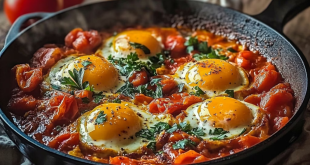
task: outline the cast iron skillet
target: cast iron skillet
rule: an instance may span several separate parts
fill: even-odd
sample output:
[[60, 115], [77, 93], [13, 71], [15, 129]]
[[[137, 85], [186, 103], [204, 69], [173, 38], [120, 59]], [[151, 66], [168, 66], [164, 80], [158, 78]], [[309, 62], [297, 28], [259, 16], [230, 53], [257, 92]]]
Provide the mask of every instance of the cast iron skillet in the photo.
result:
[[[109, 1], [75, 7], [54, 14], [44, 13], [38, 13], [27, 15], [19, 19], [12, 28], [7, 37], [6, 43], [0, 55], [0, 89], [1, 93], [0, 98], [0, 115], [5, 127], [5, 131], [14, 142], [22, 153], [30, 159], [33, 163], [40, 164], [99, 164], [93, 162], [67, 155], [57, 151], [37, 142], [22, 132], [13, 124], [12, 120], [8, 114], [6, 106], [11, 95], [10, 87], [10, 71], [13, 66], [17, 64], [29, 62], [34, 52], [45, 44], [50, 43], [56, 43], [63, 44], [65, 35], [74, 28], [79, 27], [86, 29], [90, 29], [103, 30], [112, 28], [116, 25], [125, 27], [138, 25], [149, 26], [183, 26], [194, 29], [206, 29], [217, 34], [226, 36], [230, 39], [236, 39], [241, 43], [248, 45], [251, 50], [257, 50], [275, 64], [279, 71], [283, 76], [285, 80], [291, 84], [296, 96], [296, 101], [295, 114], [286, 126], [266, 140], [253, 147], [227, 157], [207, 162], [204, 164], [264, 164], [295, 140], [302, 128], [303, 115], [309, 98], [309, 84], [308, 80], [309, 68], [305, 58], [302, 54], [286, 37], [282, 35], [282, 28], [288, 21], [298, 13], [310, 5], [310, 0], [274, 0], [265, 11], [256, 16], [257, 19], [233, 10], [210, 4], [196, 1], [154, 0], [123, 0], [121, 1]], [[26, 19], [32, 17], [45, 17], [35, 24], [19, 33], [18, 31], [22, 22]], [[257, 20], [258, 18], [269, 25], [267, 25]]]

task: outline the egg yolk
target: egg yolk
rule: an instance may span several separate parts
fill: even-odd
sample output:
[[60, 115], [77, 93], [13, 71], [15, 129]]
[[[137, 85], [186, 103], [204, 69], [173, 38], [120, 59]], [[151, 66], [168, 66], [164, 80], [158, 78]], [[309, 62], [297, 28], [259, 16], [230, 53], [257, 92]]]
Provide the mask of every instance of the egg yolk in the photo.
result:
[[198, 87], [205, 91], [223, 91], [228, 89], [232, 89], [241, 85], [242, 85], [243, 79], [237, 67], [223, 60], [217, 59], [207, 59], [209, 60], [205, 60], [197, 62], [196, 65], [192, 66], [189, 70], [186, 76], [186, 82], [191, 86], [197, 86], [198, 84]]
[[205, 103], [207, 104], [203, 104], [198, 111], [198, 115], [200, 116], [201, 121], [206, 121], [212, 126], [218, 128], [223, 128], [224, 130], [228, 130], [231, 128], [236, 128], [240, 126], [246, 126], [250, 125], [253, 119], [253, 115], [250, 109], [245, 105], [241, 102], [235, 99], [228, 97], [216, 97], [205, 101], [207, 102]]
[[[147, 31], [137, 30], [133, 30], [131, 31], [126, 31], [121, 33], [117, 35], [113, 41], [113, 45], [114, 51], [120, 53], [125, 56], [126, 56], [132, 52], [136, 52], [140, 59], [141, 58], [146, 58], [146, 59], [151, 55], [155, 55], [161, 51], [161, 46], [159, 42], [153, 37], [151, 33]], [[148, 54], [144, 53], [143, 49], [136, 46], [133, 46], [135, 43], [140, 44], [146, 47], [150, 50], [150, 54]]]
[[[135, 133], [141, 130], [142, 126], [139, 118], [135, 112], [130, 108], [124, 104], [114, 103], [106, 103], [108, 104], [103, 104], [96, 107], [88, 116], [85, 124], [86, 124], [87, 131], [90, 137], [94, 140], [111, 140], [117, 138], [129, 138], [135, 135]], [[104, 115], [106, 115], [104, 121], [100, 119]]]
[[83, 67], [85, 71], [84, 73], [83, 82], [88, 81], [90, 85], [92, 85], [95, 89], [95, 91], [107, 91], [112, 88], [115, 87], [118, 83], [118, 76], [119, 78], [118, 72], [114, 66], [106, 60], [100, 57], [93, 55], [87, 55], [89, 56], [84, 56], [76, 58], [73, 62], [69, 64], [67, 68], [64, 72], [64, 77], [69, 77], [68, 70], [73, 70], [74, 68], [78, 70], [82, 69]]

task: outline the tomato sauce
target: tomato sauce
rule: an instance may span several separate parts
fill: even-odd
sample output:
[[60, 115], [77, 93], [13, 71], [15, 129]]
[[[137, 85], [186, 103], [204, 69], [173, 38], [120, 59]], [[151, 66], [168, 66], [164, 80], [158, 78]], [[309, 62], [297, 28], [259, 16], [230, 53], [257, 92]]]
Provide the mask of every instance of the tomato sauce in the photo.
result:
[[[208, 143], [183, 131], [177, 131], [172, 133], [164, 132], [159, 135], [156, 140], [156, 148], [161, 150], [159, 154], [147, 149], [143, 150], [149, 154], [129, 154], [106, 159], [83, 153], [79, 148], [80, 141], [77, 129], [77, 119], [84, 113], [100, 104], [95, 101], [99, 96], [88, 90], [76, 90], [70, 93], [53, 89], [49, 91], [42, 90], [43, 80], [45, 76], [58, 61], [73, 53], [82, 55], [95, 53], [107, 34], [92, 30], [87, 32], [79, 28], [71, 31], [65, 38], [65, 45], [61, 47], [54, 45], [47, 45], [39, 49], [34, 55], [29, 64], [20, 64], [12, 68], [13, 78], [13, 93], [8, 107], [16, 124], [20, 129], [31, 137], [44, 144], [65, 153], [90, 160], [106, 163], [117, 164], [138, 164], [149, 163], [153, 164], [170, 163], [178, 164], [197, 163], [211, 160], [239, 152], [264, 140], [269, 136], [283, 127], [294, 113], [294, 93], [289, 84], [285, 83], [281, 75], [277, 70], [275, 66], [257, 52], [253, 52], [235, 41], [231, 41], [203, 30], [194, 31], [191, 36], [197, 38], [199, 42], [207, 42], [210, 47], [217, 50], [230, 62], [243, 68], [246, 72], [250, 81], [250, 86], [234, 95], [239, 99], [260, 107], [267, 116], [261, 120], [266, 124], [262, 129], [266, 134], [256, 136], [248, 135], [220, 141], [215, 141]], [[165, 113], [171, 114], [180, 120], [187, 115], [183, 111], [195, 103], [202, 102], [206, 98], [178, 91], [178, 83], [171, 77], [180, 66], [191, 61], [195, 61], [194, 56], [200, 51], [194, 50], [188, 53], [186, 43], [188, 39], [175, 28], [154, 28], [144, 29], [161, 38], [164, 50], [169, 52], [170, 58], [163, 61], [163, 66], [156, 69], [157, 76], [150, 75], [146, 70], [135, 71], [127, 80], [135, 87], [147, 84], [154, 79], [161, 78], [157, 84], [146, 87], [150, 91], [155, 91], [158, 86], [162, 86], [163, 98], [154, 98], [141, 93], [135, 94], [131, 101], [138, 105], [147, 105], [150, 113], [156, 114]], [[192, 148], [173, 149], [173, 143], [184, 139], [190, 139], [198, 145]], [[131, 100], [127, 96], [115, 95], [110, 99]]]

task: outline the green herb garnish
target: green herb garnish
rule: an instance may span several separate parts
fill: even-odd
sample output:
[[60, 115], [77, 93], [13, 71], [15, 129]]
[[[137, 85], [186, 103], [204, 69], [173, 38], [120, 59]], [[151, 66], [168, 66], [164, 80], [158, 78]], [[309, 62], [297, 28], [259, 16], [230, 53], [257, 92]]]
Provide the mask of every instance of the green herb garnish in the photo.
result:
[[102, 101], [101, 100], [106, 96], [101, 94], [104, 92], [100, 92], [98, 93], [94, 93], [93, 95], [93, 99], [94, 97], [93, 102], [95, 102], [97, 104], [98, 104]]
[[196, 143], [193, 141], [189, 139], [183, 139], [185, 140], [181, 140], [177, 142], [174, 144], [173, 145], [173, 149], [185, 149], [186, 145], [187, 146], [192, 148], [196, 146]]
[[194, 87], [195, 91], [196, 92], [190, 92], [189, 94], [197, 96], [204, 95], [205, 93], [197, 86]]
[[85, 84], [85, 90], [87, 90], [93, 92], [94, 92], [94, 87], [89, 85], [88, 81], [86, 81]]
[[74, 68], [73, 71], [73, 73], [70, 69], [69, 72], [68, 70], [70, 77], [62, 77], [64, 78], [60, 80], [60, 81], [62, 85], [68, 85], [75, 89], [82, 90], [89, 86], [88, 80], [87, 82], [86, 80], [83, 84], [83, 80], [84, 72], [85, 72], [84, 68], [81, 68], [79, 71]]
[[178, 124], [174, 124], [171, 128], [167, 130], [168, 133], [172, 133], [176, 131], [176, 130], [180, 130], [185, 132], [191, 135], [194, 135], [198, 137], [202, 136], [206, 135], [205, 134], [201, 128], [191, 128], [190, 124], [189, 124], [185, 122]]
[[244, 134], [247, 129], [245, 128], [244, 128], [239, 135], [239, 136], [243, 134]]
[[225, 93], [228, 94], [229, 97], [234, 98], [234, 90], [225, 90]]
[[156, 142], [149, 142], [147, 146], [146, 147], [150, 149], [154, 152], [156, 151]]
[[153, 86], [156, 84], [157, 84], [163, 79], [159, 78], [155, 78], [157, 79], [153, 79], [150, 81], [150, 85]]
[[198, 50], [202, 53], [206, 54], [210, 53], [212, 49], [210, 48], [212, 47], [209, 47], [207, 42], [200, 42], [198, 45]]
[[120, 88], [117, 92], [129, 97], [134, 98], [136, 93], [144, 94], [145, 95], [154, 98], [162, 98], [163, 96], [162, 87], [161, 83], [160, 85], [159, 83], [161, 79], [153, 79], [150, 83], [157, 86], [155, 91], [148, 89], [147, 90], [148, 84], [137, 86], [139, 87], [134, 87], [133, 84], [127, 81], [125, 85]]
[[155, 134], [152, 130], [148, 129], [143, 129], [141, 130], [135, 134], [136, 137], [140, 137], [145, 138], [149, 140], [155, 140]]
[[212, 137], [209, 139], [214, 140], [223, 140], [228, 136], [224, 134], [223, 134], [221, 135], [220, 135], [216, 137]]
[[228, 133], [228, 131], [226, 131], [222, 128], [216, 128], [212, 131], [211, 129], [209, 132], [210, 135], [220, 135]]
[[86, 67], [91, 64], [93, 63], [89, 61], [83, 61], [82, 64], [85, 68]]
[[61, 87], [57, 85], [53, 84], [51, 84], [51, 87], [56, 90], [59, 90], [60, 92], [61, 88]]
[[218, 135], [218, 136], [210, 138], [210, 139], [215, 140], [222, 140], [226, 138], [228, 136], [224, 135], [226, 134], [230, 131], [226, 131], [222, 128], [216, 128], [212, 131], [211, 129], [209, 132], [210, 135]]
[[196, 127], [198, 128], [194, 128], [188, 133], [194, 135], [198, 137], [203, 136], [205, 135], [205, 131], [204, 133], [202, 128], [200, 128]]
[[106, 114], [104, 114], [104, 111], [100, 111], [95, 121], [95, 125], [103, 124], [107, 119], [106, 118]]
[[111, 100], [111, 103], [121, 103], [121, 100], [119, 98], [115, 98], [117, 99]]
[[210, 47], [211, 52], [207, 54], [202, 53], [193, 55], [194, 59], [197, 61], [205, 59], [216, 59], [227, 60], [228, 58], [228, 57], [224, 55], [220, 55], [218, 50], [214, 50], [211, 48]]
[[187, 52], [190, 53], [194, 50], [196, 49], [194, 48], [197, 48], [199, 43], [197, 37], [190, 37], [184, 44], [186, 47], [187, 45]]
[[150, 54], [151, 53], [149, 49], [145, 46], [141, 44], [132, 42], [129, 42], [130, 45], [135, 48], [143, 50], [144, 53], [146, 54]]
[[130, 53], [126, 58], [112, 59], [114, 58], [110, 55], [108, 58], [109, 61], [118, 69], [120, 74], [123, 76], [127, 76], [132, 74], [132, 72], [136, 71], [140, 71], [144, 68], [147, 71], [152, 75], [156, 75], [156, 69], [161, 66], [161, 65], [149, 62], [150, 61], [146, 62], [139, 61], [138, 55], [135, 53]]
[[234, 49], [230, 47], [231, 48], [226, 49], [229, 51], [233, 53], [239, 52]]
[[170, 129], [170, 125], [166, 123], [162, 122], [159, 122], [149, 129], [143, 129], [136, 133], [136, 136], [139, 137], [145, 138], [149, 140], [155, 140], [155, 139], [157, 135], [158, 134], [163, 131], [166, 130]]

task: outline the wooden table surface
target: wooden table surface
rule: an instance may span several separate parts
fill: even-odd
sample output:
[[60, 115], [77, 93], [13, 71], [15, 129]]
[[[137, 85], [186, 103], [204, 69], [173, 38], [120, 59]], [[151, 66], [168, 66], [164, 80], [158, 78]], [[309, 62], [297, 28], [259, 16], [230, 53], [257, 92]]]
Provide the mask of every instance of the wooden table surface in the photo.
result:
[[[309, 108], [305, 115], [306, 121], [304, 128], [304, 131], [299, 139], [292, 145], [288, 149], [284, 151], [277, 157], [269, 163], [269, 165], [278, 164], [285, 164], [289, 165], [296, 164], [310, 164], [310, 114]], [[298, 46], [306, 57], [309, 63], [310, 61], [310, 7], [302, 12], [298, 15], [286, 25], [284, 29], [284, 33]], [[0, 154], [0, 164], [12, 165], [19, 164], [29, 164], [29, 162], [19, 155], [17, 154], [18, 152], [16, 148], [12, 147], [13, 144], [9, 144], [7, 148], [0, 147], [0, 153], [4, 153], [8, 151], [7, 149], [11, 148], [10, 153], [5, 155]], [[252, 15], [257, 14], [264, 10], [268, 5], [271, 0], [242, 0], [242, 12]], [[5, 37], [10, 27], [10, 25], [5, 16], [2, 10], [3, 6], [3, 0], [0, 0], [0, 49], [2, 48], [4, 43]], [[9, 139], [0, 138], [2, 142]], [[212, 0], [215, 2], [221, 2], [221, 0]], [[237, 0], [230, 0], [233, 1], [239, 1]]]

